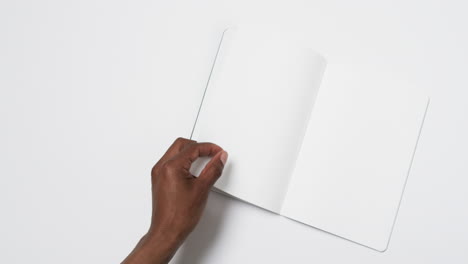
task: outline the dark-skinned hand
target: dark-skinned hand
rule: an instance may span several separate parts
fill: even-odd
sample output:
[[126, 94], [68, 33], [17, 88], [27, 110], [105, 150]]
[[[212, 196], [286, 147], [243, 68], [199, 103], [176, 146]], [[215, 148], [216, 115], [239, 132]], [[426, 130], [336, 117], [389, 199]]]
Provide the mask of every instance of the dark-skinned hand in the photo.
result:
[[[198, 143], [192, 140], [181, 138], [177, 138], [153, 168], [151, 172], [152, 186], [152, 200], [153, 208], [151, 225], [148, 232], [144, 235], [135, 248], [122, 263], [127, 264], [157, 264], [168, 263], [177, 250], [198, 223], [203, 212], [211, 188], [221, 175], [227, 159], [227, 152], [220, 147], [212, 143]], [[191, 165], [197, 158], [206, 156], [212, 157], [198, 177], [194, 177], [190, 172]]]

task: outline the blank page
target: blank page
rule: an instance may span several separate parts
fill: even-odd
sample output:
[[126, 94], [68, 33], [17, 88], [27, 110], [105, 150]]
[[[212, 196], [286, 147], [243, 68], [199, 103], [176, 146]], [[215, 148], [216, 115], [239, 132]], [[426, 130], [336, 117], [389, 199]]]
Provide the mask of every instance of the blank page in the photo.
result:
[[281, 214], [307, 224], [375, 249], [381, 251], [386, 250], [397, 212], [428, 103], [428, 97], [412, 93], [413, 89], [401, 89], [397, 92], [395, 87], [366, 89], [362, 88], [350, 90], [345, 87], [326, 89], [322, 87], [318, 96], [291, 181], [290, 187]]
[[222, 191], [245, 201], [275, 212], [279, 212], [285, 195], [293, 167], [297, 157], [311, 110], [313, 106], [325, 65], [324, 59], [312, 50], [305, 48], [289, 39], [280, 38], [278, 35], [257, 30], [240, 29], [229, 29], [225, 32], [205, 94], [194, 130], [192, 138], [198, 141], [209, 141], [217, 143], [229, 153], [229, 160], [222, 176], [214, 186]]

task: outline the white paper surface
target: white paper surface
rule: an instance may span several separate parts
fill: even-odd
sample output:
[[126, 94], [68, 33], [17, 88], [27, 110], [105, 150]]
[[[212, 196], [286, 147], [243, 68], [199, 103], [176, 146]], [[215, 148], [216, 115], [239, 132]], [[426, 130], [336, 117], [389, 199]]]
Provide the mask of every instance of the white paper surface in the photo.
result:
[[370, 89], [349, 90], [345, 87], [330, 89], [321, 88], [291, 180], [290, 187], [281, 214], [307, 224], [375, 249], [383, 252], [387, 247], [418, 138], [428, 102], [428, 98], [415, 92], [411, 89], [405, 89], [400, 86], [392, 87], [377, 87]]
[[230, 29], [226, 31], [216, 61], [194, 131], [192, 138], [198, 141], [214, 141], [229, 152], [229, 160], [222, 176], [215, 185], [220, 190], [261, 207], [279, 213], [305, 130], [310, 113], [313, 106], [325, 65], [324, 58], [307, 48], [303, 48], [298, 44], [270, 32], [242, 29]]
[[[222, 192], [248, 202], [371, 248], [382, 251], [387, 248], [429, 99], [415, 90], [386, 80], [378, 87], [365, 86], [350, 91], [346, 86], [329, 88], [325, 85], [319, 89], [326, 62], [320, 55], [293, 42], [270, 33], [242, 28], [226, 30], [192, 136], [194, 140], [215, 142], [229, 152], [229, 161], [222, 176], [215, 186]], [[196, 163], [192, 171], [196, 175], [203, 168], [206, 159]]]

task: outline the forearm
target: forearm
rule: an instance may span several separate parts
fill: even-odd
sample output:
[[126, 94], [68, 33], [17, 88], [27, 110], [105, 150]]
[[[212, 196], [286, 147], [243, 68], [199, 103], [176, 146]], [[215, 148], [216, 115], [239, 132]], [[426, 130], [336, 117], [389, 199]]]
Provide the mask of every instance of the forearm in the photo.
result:
[[121, 264], [167, 264], [171, 259], [174, 255], [181, 243], [181, 242], [172, 236], [165, 234], [162, 232], [156, 232], [152, 233], [149, 233], [142, 237], [142, 238], [130, 254]]

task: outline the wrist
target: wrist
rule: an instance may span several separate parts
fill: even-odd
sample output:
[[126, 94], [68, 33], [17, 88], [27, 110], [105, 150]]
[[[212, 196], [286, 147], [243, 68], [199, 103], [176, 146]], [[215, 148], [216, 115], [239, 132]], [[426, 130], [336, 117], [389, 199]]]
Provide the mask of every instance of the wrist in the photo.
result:
[[183, 240], [180, 235], [174, 232], [168, 230], [160, 229], [150, 229], [146, 235], [145, 234], [145, 239], [144, 244], [146, 247], [161, 250], [167, 251], [176, 250], [182, 244]]
[[168, 263], [173, 256], [181, 245], [185, 239], [184, 235], [169, 228], [158, 228], [151, 228], [145, 236], [144, 247], [149, 250], [156, 254], [156, 259], [162, 259], [162, 262], [155, 262], [151, 264]]
[[163, 232], [159, 230], [151, 230], [146, 234], [144, 235], [136, 247], [133, 251], [122, 264], [167, 264], [171, 259], [177, 250], [181, 243], [173, 234], [167, 232]]

